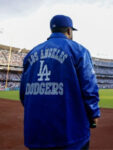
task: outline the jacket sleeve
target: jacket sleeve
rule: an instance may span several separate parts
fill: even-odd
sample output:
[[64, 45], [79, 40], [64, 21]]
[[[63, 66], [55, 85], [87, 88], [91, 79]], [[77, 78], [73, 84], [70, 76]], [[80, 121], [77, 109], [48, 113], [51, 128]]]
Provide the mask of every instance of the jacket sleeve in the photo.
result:
[[84, 47], [83, 50], [77, 66], [77, 72], [79, 81], [82, 94], [82, 95], [84, 102], [86, 110], [89, 120], [91, 119], [100, 117], [100, 110], [98, 104], [99, 100], [98, 87], [95, 73], [91, 58], [90, 53], [89, 55], [88, 49], [87, 51]]

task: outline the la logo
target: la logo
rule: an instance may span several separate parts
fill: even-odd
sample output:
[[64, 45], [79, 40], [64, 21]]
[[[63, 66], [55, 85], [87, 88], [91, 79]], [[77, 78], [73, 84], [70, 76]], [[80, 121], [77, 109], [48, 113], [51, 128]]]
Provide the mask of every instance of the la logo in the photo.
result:
[[49, 76], [51, 75], [51, 71], [48, 70], [48, 67], [46, 63], [44, 66], [44, 61], [40, 61], [40, 66], [39, 73], [36, 75], [39, 76], [38, 81], [44, 81], [44, 77], [45, 77], [45, 81], [49, 81], [50, 80]]

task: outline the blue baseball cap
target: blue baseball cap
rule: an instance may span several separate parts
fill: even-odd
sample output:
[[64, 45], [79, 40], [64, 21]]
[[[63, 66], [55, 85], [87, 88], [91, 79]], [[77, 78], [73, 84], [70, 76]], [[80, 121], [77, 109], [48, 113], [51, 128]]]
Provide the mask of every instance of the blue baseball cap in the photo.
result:
[[56, 28], [66, 27], [70, 27], [73, 29], [71, 30], [76, 30], [77, 32], [77, 29], [73, 27], [73, 23], [71, 18], [67, 16], [63, 15], [56, 15], [51, 19], [50, 23], [50, 27], [51, 29]]

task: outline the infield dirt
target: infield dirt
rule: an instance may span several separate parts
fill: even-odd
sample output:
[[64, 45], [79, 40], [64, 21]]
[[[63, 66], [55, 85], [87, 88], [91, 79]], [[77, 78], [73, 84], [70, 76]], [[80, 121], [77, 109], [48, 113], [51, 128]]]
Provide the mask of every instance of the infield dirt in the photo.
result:
[[[19, 101], [15, 101], [9, 100], [0, 99], [0, 150], [26, 150], [28, 149], [24, 147], [23, 128], [23, 108], [20, 102]], [[113, 150], [113, 109], [101, 109], [101, 117], [99, 120], [98, 127], [95, 129], [91, 129], [91, 135], [90, 150]]]

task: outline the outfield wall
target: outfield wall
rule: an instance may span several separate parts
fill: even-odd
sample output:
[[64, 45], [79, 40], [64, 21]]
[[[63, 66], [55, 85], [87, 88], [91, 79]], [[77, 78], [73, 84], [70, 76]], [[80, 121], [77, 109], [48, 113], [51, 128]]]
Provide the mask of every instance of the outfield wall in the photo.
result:
[[[22, 49], [13, 47], [12, 48], [8, 46], [2, 45], [0, 45], [0, 90], [4, 90], [6, 85], [6, 79], [7, 81], [7, 89], [19, 89], [21, 76], [23, 68], [22, 66], [23, 62], [23, 60], [26, 55], [26, 54], [30, 51], [26, 49]], [[106, 88], [113, 89], [113, 60], [105, 59], [93, 58], [93, 62], [96, 75], [99, 87], [100, 88]], [[11, 51], [10, 61], [9, 63], [9, 59], [10, 49]], [[7, 77], [8, 67], [8, 63], [9, 65], [9, 72]], [[8, 81], [7, 79], [8, 77]]]

